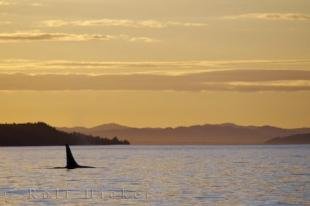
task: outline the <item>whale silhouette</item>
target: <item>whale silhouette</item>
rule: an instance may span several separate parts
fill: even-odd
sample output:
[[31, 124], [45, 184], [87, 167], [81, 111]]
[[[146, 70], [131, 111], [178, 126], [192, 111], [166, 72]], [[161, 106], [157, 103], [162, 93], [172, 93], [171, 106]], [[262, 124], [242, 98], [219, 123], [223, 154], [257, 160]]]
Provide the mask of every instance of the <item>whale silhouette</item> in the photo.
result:
[[68, 144], [65, 145], [66, 149], [66, 155], [67, 163], [66, 168], [69, 169], [84, 168], [94, 168], [96, 167], [86, 166], [82, 166], [78, 164], [75, 160], [73, 156], [70, 148]]

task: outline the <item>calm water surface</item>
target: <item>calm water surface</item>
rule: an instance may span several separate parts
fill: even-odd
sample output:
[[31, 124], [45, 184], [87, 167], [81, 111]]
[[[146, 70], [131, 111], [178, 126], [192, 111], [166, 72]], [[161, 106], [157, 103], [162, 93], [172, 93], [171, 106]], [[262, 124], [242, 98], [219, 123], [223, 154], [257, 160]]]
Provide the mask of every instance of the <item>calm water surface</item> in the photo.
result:
[[310, 205], [310, 145], [296, 145], [294, 146], [78, 146], [71, 147], [77, 161], [82, 165], [90, 165], [98, 168], [92, 169], [81, 169], [69, 170], [51, 168], [65, 165], [65, 147], [22, 147], [0, 148], [0, 205], [121, 205], [243, 205]]

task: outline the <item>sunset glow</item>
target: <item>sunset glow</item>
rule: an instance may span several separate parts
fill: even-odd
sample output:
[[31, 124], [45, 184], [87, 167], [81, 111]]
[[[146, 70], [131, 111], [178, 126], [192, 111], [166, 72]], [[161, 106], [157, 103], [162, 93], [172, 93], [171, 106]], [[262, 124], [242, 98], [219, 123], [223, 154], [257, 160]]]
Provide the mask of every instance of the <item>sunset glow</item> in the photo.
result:
[[93, 126], [104, 123], [113, 122], [136, 127], [165, 127], [172, 126], [231, 122], [244, 125], [272, 125], [290, 128], [295, 127], [310, 126], [310, 2], [306, 0], [271, 0], [265, 1], [257, 0], [249, 2], [241, 0], [225, 1], [193, 0], [130, 0], [126, 1], [116, 0], [44, 0], [40, 1], [28, 0], [0, 0], [0, 122], [21, 122], [44, 121], [57, 126]]

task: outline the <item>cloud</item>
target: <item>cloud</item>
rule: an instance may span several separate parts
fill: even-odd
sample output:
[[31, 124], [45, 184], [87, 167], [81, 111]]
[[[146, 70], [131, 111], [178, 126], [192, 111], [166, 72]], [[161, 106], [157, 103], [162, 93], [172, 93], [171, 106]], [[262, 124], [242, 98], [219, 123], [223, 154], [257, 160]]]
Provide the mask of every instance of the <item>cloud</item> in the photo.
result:
[[18, 32], [14, 33], [0, 33], [0, 42], [7, 42], [14, 41], [12, 42], [21, 41], [81, 41], [100, 40], [109, 40], [113, 38], [113, 37], [108, 35], [88, 34], [78, 34], [58, 33], [53, 33], [33, 32]]
[[0, 21], [0, 25], [8, 25], [12, 23], [11, 21]]
[[36, 3], [30, 3], [30, 6], [37, 7], [41, 7], [45, 5], [42, 3], [34, 2]]
[[85, 27], [89, 26], [93, 26], [112, 27], [112, 26], [117, 27], [139, 28], [153, 28], [158, 29], [170, 27], [204, 27], [208, 25], [206, 23], [188, 22], [169, 21], [147, 20], [141, 20], [119, 19], [93, 19], [91, 20], [76, 20], [72, 21], [66, 20], [47, 20], [42, 22], [45, 26], [50, 27], [76, 26], [81, 26]]
[[[211, 60], [191, 61], [99, 61], [101, 60], [93, 61], [86, 61], [50, 60], [45, 60], [45, 61], [26, 59], [4, 59], [0, 61], [0, 73], [5, 74], [23, 73], [32, 75], [43, 74], [78, 74], [91, 75], [124, 74], [150, 74], [173, 75], [180, 75], [216, 71], [241, 70], [278, 70], [282, 69], [291, 70], [308, 70], [310, 67], [310, 59], [279, 59], [243, 60], [219, 60], [215, 61]], [[131, 37], [125, 36], [124, 39], [128, 39]]]
[[0, 6], [8, 6], [16, 4], [15, 3], [15, 2], [10, 1], [6, 0], [0, 0]]
[[249, 19], [268, 20], [273, 20], [292, 21], [301, 21], [310, 20], [310, 14], [294, 13], [246, 13], [248, 14], [243, 14], [231, 16], [225, 16], [224, 19], [230, 19], [234, 20], [239, 19]]
[[158, 40], [147, 37], [130, 37], [128, 38], [130, 42], [144, 42], [148, 43], [157, 42], [160, 40]]
[[136, 41], [148, 43], [152, 42], [156, 42], [157, 40], [147, 37], [131, 37], [127, 35], [115, 35], [93, 34], [82, 34], [60, 33], [51, 33], [39, 32], [35, 31], [33, 32], [26, 32], [4, 33], [0, 33], [0, 43], [20, 42], [35, 41], [74, 41], [78, 42], [85, 41], [93, 41], [98, 40], [96, 41], [118, 40], [123, 40], [131, 42], [138, 42]]
[[32, 2], [28, 0], [17, 0], [19, 1], [13, 0], [0, 0], [0, 6], [8, 6], [19, 5], [26, 6], [39, 7], [43, 6], [43, 3], [41, 2]]
[[171, 90], [176, 91], [233, 91], [246, 92], [269, 91], [310, 91], [310, 71], [298, 70], [300, 71], [290, 70], [229, 70], [227, 71], [216, 71], [178, 75], [141, 74], [128, 74], [98, 75], [94, 76], [88, 75], [62, 74], [41, 74], [37, 75], [17, 74], [0, 74], [0, 90], [111, 90], [140, 90], [163, 91]]

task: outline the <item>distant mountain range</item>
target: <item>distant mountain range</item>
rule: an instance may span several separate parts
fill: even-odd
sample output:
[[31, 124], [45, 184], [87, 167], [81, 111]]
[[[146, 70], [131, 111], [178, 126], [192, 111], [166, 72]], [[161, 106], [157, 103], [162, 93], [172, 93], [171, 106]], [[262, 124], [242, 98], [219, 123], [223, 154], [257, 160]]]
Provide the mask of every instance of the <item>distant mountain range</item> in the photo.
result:
[[36, 123], [14, 124], [0, 124], [0, 146], [43, 146], [62, 145], [66, 144], [75, 145], [100, 145], [123, 144], [130, 144], [127, 140], [122, 141], [115, 137], [110, 139], [106, 138], [96, 137], [91, 135], [87, 135], [75, 132], [70, 133], [62, 131], [57, 130], [57, 129], [46, 124], [47, 123], [40, 122]]
[[[82, 127], [77, 127], [69, 128], [63, 127], [58, 129], [68, 132], [77, 132], [85, 134], [110, 138], [116, 136], [122, 137], [128, 140], [132, 144], [155, 144], [159, 145], [168, 144], [176, 144], [180, 145], [191, 144], [266, 144], [276, 143], [274, 142], [269, 142], [276, 137], [283, 137], [300, 134], [310, 133], [310, 128], [305, 128], [287, 129], [269, 126], [241, 126], [229, 123], [223, 124], [214, 124], [196, 125], [184, 127], [179, 127], [171, 128], [173, 127], [161, 128], [139, 128], [129, 127], [112, 123], [108, 124], [105, 124], [90, 128]], [[301, 141], [297, 143], [307, 143], [308, 141], [307, 137]], [[281, 142], [282, 139], [278, 139], [273, 141]], [[287, 138], [295, 138], [293, 136]], [[283, 141], [284, 144], [287, 141]]]

